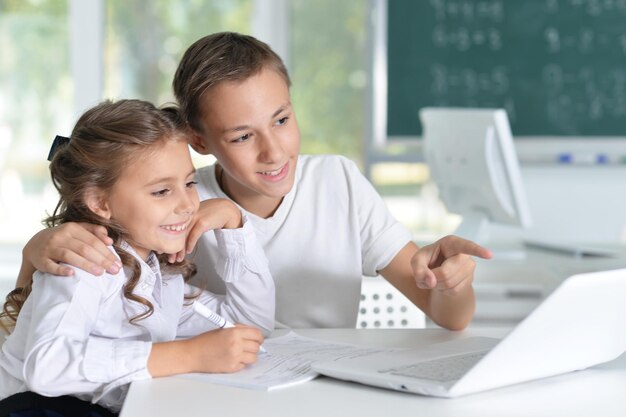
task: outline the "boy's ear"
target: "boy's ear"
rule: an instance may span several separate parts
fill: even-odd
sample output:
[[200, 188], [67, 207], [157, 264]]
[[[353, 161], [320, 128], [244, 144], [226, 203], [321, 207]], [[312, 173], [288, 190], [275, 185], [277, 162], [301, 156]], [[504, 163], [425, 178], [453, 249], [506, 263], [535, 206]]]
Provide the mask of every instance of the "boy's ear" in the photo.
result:
[[94, 213], [102, 218], [111, 219], [111, 211], [108, 202], [108, 200], [105, 195], [102, 191], [94, 188], [87, 190], [85, 197], [85, 201], [88, 208]]
[[207, 155], [211, 153], [210, 149], [205, 143], [205, 141], [201, 135], [195, 131], [191, 129], [189, 137], [190, 144], [193, 149], [198, 153], [203, 155]]

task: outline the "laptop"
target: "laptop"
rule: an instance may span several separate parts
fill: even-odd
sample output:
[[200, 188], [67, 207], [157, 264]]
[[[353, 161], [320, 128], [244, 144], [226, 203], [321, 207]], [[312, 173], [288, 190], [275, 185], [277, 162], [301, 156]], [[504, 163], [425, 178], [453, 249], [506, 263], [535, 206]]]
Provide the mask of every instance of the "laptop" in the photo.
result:
[[425, 348], [401, 350], [333, 361], [316, 362], [312, 365], [314, 370], [326, 376], [399, 391], [438, 397], [456, 397], [509, 385], [584, 369], [617, 358], [626, 350], [626, 335], [624, 319], [626, 315], [626, 269], [579, 274], [568, 278], [502, 340], [480, 337], [469, 337], [448, 342], [433, 344]]

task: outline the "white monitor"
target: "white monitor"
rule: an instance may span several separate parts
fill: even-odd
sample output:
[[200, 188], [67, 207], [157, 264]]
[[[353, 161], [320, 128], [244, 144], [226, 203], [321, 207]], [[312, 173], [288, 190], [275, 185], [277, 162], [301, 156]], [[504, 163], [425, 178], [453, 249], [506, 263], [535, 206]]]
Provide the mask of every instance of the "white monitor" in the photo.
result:
[[438, 186], [441, 198], [449, 211], [462, 216], [462, 222], [454, 234], [482, 243], [488, 238], [488, 223], [494, 223], [528, 228], [532, 222], [510, 128], [506, 112], [501, 109], [444, 108], [425, 108], [420, 111], [423, 134], [425, 159], [429, 166], [432, 178]]

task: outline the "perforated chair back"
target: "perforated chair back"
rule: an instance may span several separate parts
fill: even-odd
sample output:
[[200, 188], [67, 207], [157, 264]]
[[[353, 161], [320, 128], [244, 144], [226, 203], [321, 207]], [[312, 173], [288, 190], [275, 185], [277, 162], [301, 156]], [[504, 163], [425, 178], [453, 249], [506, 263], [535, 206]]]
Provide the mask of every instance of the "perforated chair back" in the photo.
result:
[[373, 328], [377, 329], [382, 328], [424, 328], [426, 322], [424, 313], [405, 297], [402, 293], [381, 277], [364, 277], [362, 283], [361, 298], [357, 320], [357, 328]]

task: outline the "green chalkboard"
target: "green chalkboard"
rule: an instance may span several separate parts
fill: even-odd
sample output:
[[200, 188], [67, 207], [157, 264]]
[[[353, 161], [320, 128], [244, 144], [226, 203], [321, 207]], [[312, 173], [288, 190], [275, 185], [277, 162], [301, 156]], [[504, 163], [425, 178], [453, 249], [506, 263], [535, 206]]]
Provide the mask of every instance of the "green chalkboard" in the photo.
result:
[[626, 136], [626, 0], [388, 0], [387, 20], [388, 78], [387, 132], [389, 136], [413, 136], [422, 134], [417, 112], [420, 108], [428, 106], [471, 107], [501, 107], [507, 110], [514, 135], [525, 136]]

